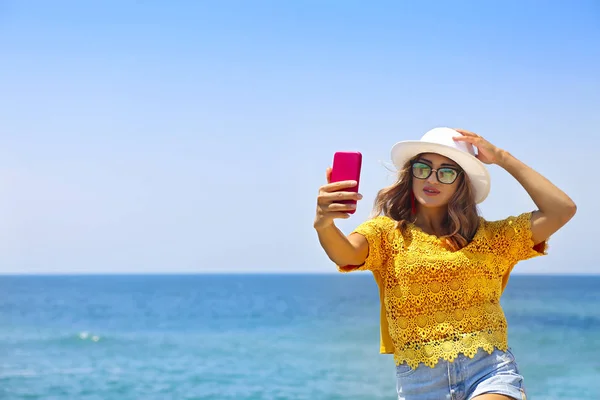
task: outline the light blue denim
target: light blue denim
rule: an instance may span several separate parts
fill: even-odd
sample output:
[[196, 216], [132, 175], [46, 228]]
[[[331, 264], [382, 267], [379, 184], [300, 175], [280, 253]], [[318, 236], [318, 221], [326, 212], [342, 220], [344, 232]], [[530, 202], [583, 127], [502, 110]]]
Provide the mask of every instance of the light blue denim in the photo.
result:
[[490, 354], [480, 349], [473, 359], [461, 354], [452, 362], [440, 360], [433, 369], [421, 363], [416, 369], [412, 369], [406, 364], [400, 364], [396, 368], [398, 400], [472, 400], [475, 396], [487, 393], [502, 394], [518, 400], [526, 400], [526, 393], [522, 378], [512, 352], [509, 348], [506, 352], [496, 349]]

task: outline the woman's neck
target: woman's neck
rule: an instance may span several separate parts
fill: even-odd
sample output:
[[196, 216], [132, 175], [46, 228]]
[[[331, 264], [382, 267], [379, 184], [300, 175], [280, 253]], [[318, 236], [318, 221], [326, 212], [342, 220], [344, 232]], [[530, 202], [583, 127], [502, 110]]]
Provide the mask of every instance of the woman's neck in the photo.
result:
[[442, 236], [446, 234], [447, 226], [447, 207], [430, 208], [420, 207], [418, 208], [415, 224], [426, 233], [438, 236]]

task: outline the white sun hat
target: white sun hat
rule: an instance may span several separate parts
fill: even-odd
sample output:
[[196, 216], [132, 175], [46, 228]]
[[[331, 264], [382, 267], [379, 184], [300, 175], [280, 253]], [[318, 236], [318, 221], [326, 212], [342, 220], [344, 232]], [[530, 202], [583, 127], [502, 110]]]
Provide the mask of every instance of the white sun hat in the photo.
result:
[[416, 140], [402, 141], [397, 143], [392, 147], [391, 154], [392, 161], [398, 170], [402, 169], [409, 160], [421, 153], [436, 153], [444, 156], [456, 162], [464, 171], [468, 176], [474, 192], [475, 202], [478, 204], [484, 201], [489, 194], [491, 183], [490, 175], [486, 167], [480, 160], [476, 158], [474, 148], [471, 144], [461, 141], [454, 141], [452, 137], [461, 136], [461, 133], [453, 129], [445, 127], [439, 127], [426, 132], [420, 140]]

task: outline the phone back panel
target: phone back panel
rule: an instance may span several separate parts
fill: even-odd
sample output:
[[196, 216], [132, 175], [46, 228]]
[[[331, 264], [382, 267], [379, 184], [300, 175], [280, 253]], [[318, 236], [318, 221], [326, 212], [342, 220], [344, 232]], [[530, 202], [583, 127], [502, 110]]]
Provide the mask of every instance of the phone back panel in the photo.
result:
[[[359, 152], [349, 152], [346, 151], [342, 152], [336, 152], [334, 155], [333, 164], [331, 174], [331, 183], [348, 180], [353, 180], [357, 182], [357, 185], [351, 188], [344, 189], [343, 191], [358, 192], [359, 188], [362, 160], [362, 154]], [[339, 202], [346, 204], [356, 204], [356, 200], [345, 200]], [[352, 214], [355, 210], [347, 211]]]

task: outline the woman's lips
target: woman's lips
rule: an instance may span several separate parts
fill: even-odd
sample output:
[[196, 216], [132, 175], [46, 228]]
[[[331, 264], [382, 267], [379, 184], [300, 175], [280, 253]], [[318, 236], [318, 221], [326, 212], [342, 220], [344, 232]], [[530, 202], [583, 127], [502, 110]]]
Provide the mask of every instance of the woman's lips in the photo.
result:
[[440, 191], [430, 186], [425, 186], [423, 190], [424, 194], [428, 196], [435, 196], [441, 193], [440, 192]]

